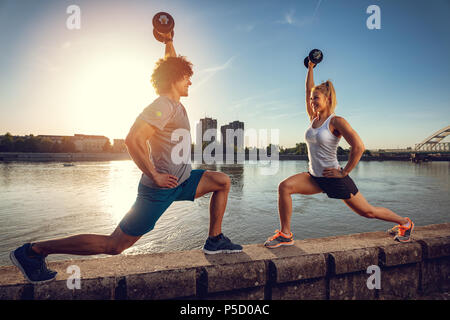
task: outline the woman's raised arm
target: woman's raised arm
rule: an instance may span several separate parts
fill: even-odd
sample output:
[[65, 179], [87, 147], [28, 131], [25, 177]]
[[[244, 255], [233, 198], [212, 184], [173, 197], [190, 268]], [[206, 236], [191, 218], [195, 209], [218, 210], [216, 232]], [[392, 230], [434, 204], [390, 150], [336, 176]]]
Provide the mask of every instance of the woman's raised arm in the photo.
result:
[[314, 86], [313, 74], [313, 70], [314, 64], [310, 61], [309, 60], [308, 66], [308, 70], [306, 78], [306, 85], [305, 83], [306, 90], [306, 105], [307, 113], [311, 121], [314, 117], [314, 112], [310, 102], [310, 97], [312, 89]]

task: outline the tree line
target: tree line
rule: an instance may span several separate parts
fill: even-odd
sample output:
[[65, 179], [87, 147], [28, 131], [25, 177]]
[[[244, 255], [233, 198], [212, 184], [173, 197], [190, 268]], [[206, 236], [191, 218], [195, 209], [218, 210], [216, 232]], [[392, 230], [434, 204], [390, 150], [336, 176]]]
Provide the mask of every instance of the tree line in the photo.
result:
[[[48, 138], [38, 137], [32, 134], [24, 136], [12, 136], [8, 131], [4, 136], [0, 136], [0, 152], [19, 152], [42, 153], [73, 153], [78, 152], [74, 143], [70, 137], [63, 137], [62, 142], [54, 142]], [[279, 145], [278, 150], [280, 155], [307, 155], [308, 153], [306, 143], [296, 143], [296, 147], [286, 148]], [[101, 152], [113, 152], [113, 147], [108, 140], [103, 147]], [[337, 155], [347, 155], [350, 151], [339, 146], [337, 150]], [[269, 156], [271, 153], [271, 145], [269, 144], [266, 149]], [[245, 146], [245, 153], [249, 154], [249, 148]], [[371, 154], [367, 149], [364, 154], [369, 155]], [[192, 150], [194, 150], [194, 144], [192, 144]]]
[[[74, 153], [78, 152], [74, 143], [70, 137], [63, 137], [61, 142], [54, 142], [48, 138], [38, 137], [32, 134], [24, 136], [12, 136], [8, 131], [4, 136], [0, 136], [0, 152], [18, 152], [41, 153]], [[112, 146], [108, 140], [103, 147], [103, 152], [112, 152]]]
[[[285, 148], [282, 146], [279, 147], [279, 154], [282, 155], [306, 155], [308, 154], [307, 145], [306, 143], [296, 143], [296, 146], [294, 147], [289, 148]], [[350, 153], [350, 150], [346, 149], [341, 148], [343, 147], [338, 146], [337, 153], [337, 155], [346, 155]]]

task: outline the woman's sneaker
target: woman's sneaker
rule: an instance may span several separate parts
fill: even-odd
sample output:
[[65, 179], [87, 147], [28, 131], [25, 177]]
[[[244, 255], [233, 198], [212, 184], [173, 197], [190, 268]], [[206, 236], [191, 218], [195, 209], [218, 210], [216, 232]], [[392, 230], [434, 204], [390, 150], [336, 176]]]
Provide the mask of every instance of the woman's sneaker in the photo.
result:
[[386, 231], [389, 235], [394, 236], [398, 233], [398, 231], [399, 225], [394, 226], [393, 228], [389, 229]]
[[277, 248], [284, 245], [285, 246], [290, 246], [294, 244], [293, 236], [292, 231], [289, 236], [290, 237], [285, 237], [281, 231], [277, 230], [276, 229], [275, 234], [275, 235], [267, 239], [267, 240], [264, 244], [265, 247], [272, 248]]
[[215, 237], [208, 237], [203, 248], [203, 252], [207, 254], [228, 253], [233, 253], [242, 252], [243, 247], [239, 245], [232, 243], [230, 239], [225, 236], [222, 233]]
[[414, 227], [414, 223], [408, 218], [406, 218], [409, 222], [409, 226], [407, 227], [400, 225], [396, 226], [398, 227], [397, 234], [394, 238], [394, 240], [401, 242], [409, 242]]
[[18, 267], [21, 272], [28, 281], [34, 284], [48, 282], [54, 280], [58, 272], [48, 269], [46, 264], [45, 257], [37, 254], [32, 251], [30, 243], [27, 243], [22, 246], [18, 248], [10, 253], [10, 258], [13, 264]]

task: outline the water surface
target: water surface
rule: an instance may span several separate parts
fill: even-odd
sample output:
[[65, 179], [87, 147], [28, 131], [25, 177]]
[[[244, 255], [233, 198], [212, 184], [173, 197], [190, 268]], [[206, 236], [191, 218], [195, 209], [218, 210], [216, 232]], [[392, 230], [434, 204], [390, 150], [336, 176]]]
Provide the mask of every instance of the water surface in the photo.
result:
[[[74, 167], [64, 167], [62, 163], [28, 163], [22, 162], [0, 163], [0, 265], [10, 265], [9, 252], [26, 242], [58, 238], [82, 233], [111, 234], [134, 202], [141, 173], [133, 161], [112, 161], [108, 162], [76, 162]], [[400, 215], [412, 218], [417, 226], [450, 222], [450, 162], [413, 163], [392, 161], [378, 162], [360, 162], [350, 175], [366, 199], [373, 205], [387, 207]], [[236, 243], [245, 244], [261, 243], [279, 227], [277, 204], [277, 187], [282, 180], [296, 173], [307, 171], [307, 161], [281, 161], [276, 163], [277, 171], [275, 175], [265, 175], [268, 166], [258, 163], [209, 166], [193, 164], [194, 168], [222, 171], [231, 177], [232, 184], [223, 224], [223, 232]], [[209, 220], [209, 194], [193, 201], [174, 202], [157, 223], [154, 230], [144, 236], [132, 247], [126, 250], [123, 254], [133, 254], [198, 249], [202, 247], [208, 234]], [[329, 199], [324, 193], [310, 196], [293, 195], [292, 231], [297, 239], [314, 238], [355, 233], [384, 230], [393, 225], [387, 222], [363, 218], [353, 213], [341, 200]], [[72, 258], [89, 258], [89, 256], [50, 255], [48, 261]]]

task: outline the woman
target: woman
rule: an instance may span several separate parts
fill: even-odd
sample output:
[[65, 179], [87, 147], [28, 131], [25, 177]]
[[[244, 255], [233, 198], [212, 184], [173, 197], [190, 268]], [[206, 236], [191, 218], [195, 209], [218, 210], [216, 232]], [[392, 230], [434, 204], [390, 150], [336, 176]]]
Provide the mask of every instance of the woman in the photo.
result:
[[[293, 235], [290, 230], [290, 224], [292, 212], [292, 194], [299, 194], [310, 195], [324, 192], [331, 198], [342, 199], [348, 207], [361, 216], [397, 223], [398, 225], [387, 231], [392, 234], [397, 233], [395, 240], [402, 242], [408, 242], [415, 224], [408, 218], [399, 216], [387, 208], [371, 206], [359, 191], [349, 175], [359, 161], [364, 151], [364, 146], [361, 139], [344, 118], [335, 116], [334, 111], [336, 104], [336, 94], [331, 80], [314, 87], [313, 74], [314, 63], [309, 62], [306, 84], [306, 108], [311, 124], [305, 134], [308, 149], [309, 165], [309, 172], [300, 173], [287, 178], [279, 184], [278, 193], [278, 205], [281, 228], [275, 231], [275, 235], [269, 238], [264, 245], [269, 248], [276, 248], [283, 245], [293, 245]], [[352, 146], [346, 168], [340, 168], [337, 158], [337, 149], [341, 136]]]

